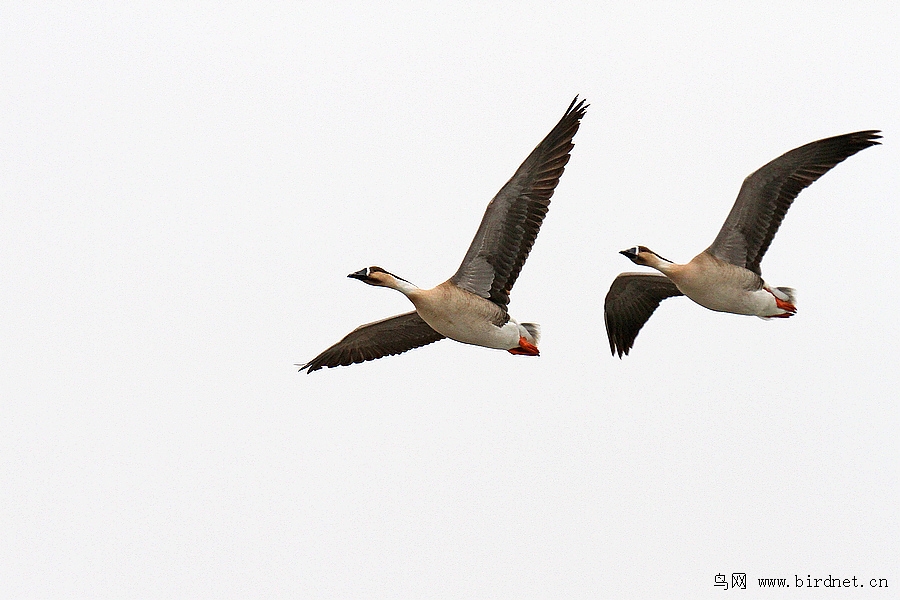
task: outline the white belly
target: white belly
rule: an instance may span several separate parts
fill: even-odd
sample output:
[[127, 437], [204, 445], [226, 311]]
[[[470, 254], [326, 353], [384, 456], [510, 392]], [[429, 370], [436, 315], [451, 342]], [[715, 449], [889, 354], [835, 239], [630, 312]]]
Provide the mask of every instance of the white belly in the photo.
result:
[[519, 346], [519, 326], [515, 321], [511, 320], [502, 327], [498, 327], [487, 321], [472, 322], [471, 315], [454, 315], [450, 314], [428, 315], [419, 311], [420, 316], [434, 329], [447, 337], [460, 342], [491, 348], [507, 350]]
[[501, 327], [492, 324], [492, 318], [496, 318], [498, 308], [488, 300], [475, 296], [460, 295], [441, 298], [441, 302], [434, 302], [427, 299], [417, 298], [413, 300], [417, 311], [426, 323], [444, 336], [460, 342], [492, 348], [508, 350], [519, 346], [520, 330], [519, 324], [511, 319]]
[[[711, 310], [743, 315], [766, 316], [778, 311], [773, 295], [764, 289], [753, 289], [761, 284], [759, 277], [751, 271], [719, 261], [713, 262], [705, 261], [694, 267], [693, 263], [673, 280], [680, 291], [697, 303]], [[706, 258], [702, 255], [696, 258]]]
[[783, 316], [786, 312], [778, 307], [772, 292], [765, 289], [765, 284], [757, 274], [747, 269], [717, 259], [704, 251], [685, 265], [670, 265], [661, 270], [664, 274], [668, 275], [682, 293], [697, 303], [711, 310], [736, 314], [764, 317]]
[[679, 285], [679, 289], [692, 300], [711, 310], [736, 314], [758, 316], [767, 316], [779, 313], [773, 296], [763, 289], [754, 291], [724, 286], [716, 286], [684, 289]]

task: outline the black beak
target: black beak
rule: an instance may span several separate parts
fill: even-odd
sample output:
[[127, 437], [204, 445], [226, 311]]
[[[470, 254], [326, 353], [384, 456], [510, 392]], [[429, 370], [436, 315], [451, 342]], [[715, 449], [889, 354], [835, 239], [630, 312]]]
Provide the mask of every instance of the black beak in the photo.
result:
[[633, 261], [636, 258], [637, 254], [636, 248], [631, 248], [629, 249], [620, 251], [619, 253], [625, 256], [631, 260]]
[[361, 281], [366, 281], [368, 278], [368, 268], [364, 268], [356, 272], [350, 274], [346, 277], [357, 279]]

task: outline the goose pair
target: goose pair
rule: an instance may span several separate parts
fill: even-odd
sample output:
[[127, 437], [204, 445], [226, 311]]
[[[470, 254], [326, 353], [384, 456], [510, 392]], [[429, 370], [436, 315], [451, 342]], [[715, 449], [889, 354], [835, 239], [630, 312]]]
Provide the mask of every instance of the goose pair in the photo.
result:
[[[517, 323], [507, 312], [510, 292], [533, 245], [555, 189], [574, 148], [572, 141], [588, 106], [576, 96], [560, 120], [491, 201], [458, 271], [447, 281], [431, 289], [423, 289], [375, 265], [347, 275], [370, 285], [391, 288], [403, 293], [413, 304], [416, 310], [361, 326], [299, 369], [310, 373], [318, 369], [362, 362], [404, 352], [446, 338], [526, 356], [538, 356], [539, 326], [532, 323]], [[684, 266], [670, 262], [642, 245], [620, 252], [637, 264], [653, 267], [661, 273], [622, 273], [615, 279], [605, 300], [605, 321], [612, 354], [627, 355], [641, 327], [664, 298], [683, 295], [712, 310], [770, 318], [791, 316], [796, 312], [793, 289], [768, 287], [761, 278], [759, 264], [796, 194], [844, 159], [865, 148], [878, 143], [878, 131], [864, 131], [813, 142], [792, 151], [767, 164], [746, 179], [735, 204], [713, 245]]]

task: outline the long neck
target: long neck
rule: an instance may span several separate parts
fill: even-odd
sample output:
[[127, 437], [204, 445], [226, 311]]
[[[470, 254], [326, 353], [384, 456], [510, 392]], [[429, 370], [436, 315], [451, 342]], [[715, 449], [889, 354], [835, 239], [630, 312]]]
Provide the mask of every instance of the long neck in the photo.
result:
[[647, 253], [646, 265], [656, 269], [664, 274], [668, 275], [677, 270], [682, 266], [665, 259], [654, 253]]
[[413, 295], [421, 289], [405, 280], [395, 277], [397, 276], [392, 276], [387, 279], [385, 286], [399, 291], [408, 297], [412, 294]]

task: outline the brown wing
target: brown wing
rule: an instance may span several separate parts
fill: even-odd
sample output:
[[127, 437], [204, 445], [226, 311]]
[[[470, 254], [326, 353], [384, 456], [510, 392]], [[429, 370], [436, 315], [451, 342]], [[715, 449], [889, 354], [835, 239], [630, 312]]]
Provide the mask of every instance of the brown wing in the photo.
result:
[[588, 105], [576, 97], [556, 126], [533, 151], [488, 205], [482, 221], [461, 265], [450, 281], [466, 290], [492, 301], [505, 309], [509, 302], [509, 294], [533, 245], [555, 189], [570, 157], [570, 151], [574, 147], [572, 140]]
[[791, 150], [760, 168], [745, 179], [735, 203], [722, 228], [708, 251], [721, 260], [746, 268], [761, 276], [760, 263], [790, 206], [799, 193], [840, 162], [863, 149], [880, 143], [877, 130], [868, 130], [822, 139]]
[[605, 299], [604, 316], [611, 352], [621, 358], [629, 353], [640, 330], [663, 300], [670, 297], [683, 295], [671, 280], [662, 274], [629, 272], [618, 275], [613, 282]]
[[300, 366], [300, 372], [307, 368], [307, 374], [325, 367], [344, 366], [397, 354], [441, 340], [445, 337], [431, 327], [414, 311], [360, 326], [311, 361]]

